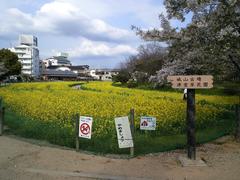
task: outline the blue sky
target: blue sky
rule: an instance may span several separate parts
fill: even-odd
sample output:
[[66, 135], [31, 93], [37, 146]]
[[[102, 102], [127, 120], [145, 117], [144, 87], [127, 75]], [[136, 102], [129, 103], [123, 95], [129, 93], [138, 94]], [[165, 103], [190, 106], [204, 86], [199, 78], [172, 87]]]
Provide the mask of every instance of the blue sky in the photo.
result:
[[[32, 34], [38, 37], [40, 54], [40, 58], [43, 59], [54, 55], [58, 52], [65, 52], [69, 53], [69, 59], [76, 65], [87, 64], [94, 68], [112, 68], [117, 67], [119, 63], [124, 61], [129, 56], [137, 53], [137, 47], [144, 42], [131, 30], [131, 24], [145, 29], [154, 28], [160, 28], [158, 16], [161, 13], [167, 14], [162, 0], [123, 0], [119, 1], [113, 0], [27, 0], [1, 0], [0, 5], [0, 48], [7, 48], [18, 43], [18, 34]], [[179, 21], [173, 20], [171, 22], [173, 26], [184, 26]]]

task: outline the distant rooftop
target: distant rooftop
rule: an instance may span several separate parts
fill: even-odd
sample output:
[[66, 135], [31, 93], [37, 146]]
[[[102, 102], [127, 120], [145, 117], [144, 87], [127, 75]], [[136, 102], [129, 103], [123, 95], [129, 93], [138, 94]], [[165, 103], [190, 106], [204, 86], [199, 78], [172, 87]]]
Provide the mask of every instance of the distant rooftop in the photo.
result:
[[89, 66], [87, 65], [79, 65], [75, 66], [70, 66], [69, 68], [72, 70], [80, 70], [89, 69]]
[[68, 58], [69, 54], [64, 52], [59, 52], [59, 54], [58, 52], [56, 56], [61, 56], [67, 58]]
[[38, 46], [38, 42], [37, 37], [36, 37], [32, 35], [20, 35], [19, 38], [19, 44], [24, 45], [32, 46], [36, 46], [37, 47]]

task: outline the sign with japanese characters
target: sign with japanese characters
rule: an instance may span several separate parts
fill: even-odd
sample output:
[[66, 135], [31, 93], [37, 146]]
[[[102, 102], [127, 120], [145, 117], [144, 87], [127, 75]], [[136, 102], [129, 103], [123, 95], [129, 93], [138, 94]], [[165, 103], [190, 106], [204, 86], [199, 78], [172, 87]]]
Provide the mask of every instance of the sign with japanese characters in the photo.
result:
[[156, 119], [157, 118], [153, 117], [142, 116], [140, 120], [140, 129], [143, 130], [155, 130], [156, 128]]
[[80, 116], [79, 131], [79, 137], [90, 139], [91, 139], [92, 123], [93, 120], [92, 117]]
[[171, 82], [172, 86], [172, 88], [187, 89], [205, 89], [212, 88], [213, 86], [213, 76], [209, 75], [188, 75], [184, 76], [178, 75], [180, 76], [168, 76], [167, 78], [168, 82]]
[[133, 147], [133, 141], [131, 132], [130, 127], [129, 121], [127, 116], [125, 117], [119, 117], [115, 118], [115, 123], [117, 134], [119, 148], [126, 148]]

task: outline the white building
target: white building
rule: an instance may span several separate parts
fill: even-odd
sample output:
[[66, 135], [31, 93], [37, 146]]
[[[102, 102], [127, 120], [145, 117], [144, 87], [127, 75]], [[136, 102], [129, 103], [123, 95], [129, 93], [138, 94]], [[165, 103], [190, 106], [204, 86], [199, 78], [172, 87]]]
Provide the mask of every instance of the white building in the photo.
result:
[[89, 70], [89, 75], [92, 77], [96, 80], [109, 81], [111, 81], [113, 76], [118, 74], [119, 71], [118, 70], [106, 69], [93, 69]]
[[60, 52], [62, 53], [59, 53], [55, 56], [48, 58], [42, 61], [43, 64], [46, 68], [50, 66], [71, 66], [71, 62], [68, 59], [68, 54], [66, 53]]
[[42, 71], [42, 78], [45, 80], [75, 80], [77, 78], [77, 74], [72, 71], [71, 71], [70, 67], [66, 66], [50, 66], [48, 67]]
[[38, 78], [39, 76], [39, 54], [37, 37], [30, 35], [20, 35], [19, 38], [19, 45], [9, 49], [11, 51], [17, 54], [18, 58], [22, 65], [22, 74], [31, 76], [35, 78]]

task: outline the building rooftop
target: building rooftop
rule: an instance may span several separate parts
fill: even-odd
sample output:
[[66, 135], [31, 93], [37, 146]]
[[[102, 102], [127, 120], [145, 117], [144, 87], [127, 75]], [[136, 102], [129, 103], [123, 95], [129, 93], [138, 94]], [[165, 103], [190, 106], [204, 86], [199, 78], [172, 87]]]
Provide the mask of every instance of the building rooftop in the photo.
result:
[[62, 67], [67, 68], [71, 68], [69, 66], [59, 65], [50, 65], [52, 66], [48, 66], [47, 69], [55, 70]]
[[98, 71], [112, 72], [119, 72], [121, 70], [117, 69], [112, 69], [105, 68], [101, 69], [92, 69]]
[[74, 73], [70, 71], [60, 71], [54, 70], [48, 69], [50, 70], [46, 70], [41, 74], [43, 75], [55, 77], [77, 77], [77, 74]]
[[80, 65], [76, 66], [70, 66], [69, 68], [72, 70], [80, 70], [89, 69], [89, 66], [87, 65]]
[[22, 45], [24, 44], [15, 46], [15, 48], [26, 48], [30, 46], [26, 45]]

